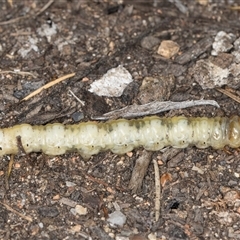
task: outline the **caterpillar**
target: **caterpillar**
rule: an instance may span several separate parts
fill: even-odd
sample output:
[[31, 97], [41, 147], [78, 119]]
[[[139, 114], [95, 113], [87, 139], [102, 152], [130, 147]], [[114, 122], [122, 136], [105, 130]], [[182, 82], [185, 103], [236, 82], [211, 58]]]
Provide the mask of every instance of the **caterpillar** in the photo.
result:
[[169, 118], [153, 116], [140, 119], [125, 120], [127, 119], [112, 120], [105, 122], [86, 122], [73, 125], [65, 125], [58, 123], [44, 125], [34, 126], [27, 124], [22, 124], [7, 128], [0, 129], [0, 155], [11, 154], [19, 154], [19, 148], [18, 137], [21, 141], [21, 145], [26, 153], [35, 152], [42, 152], [48, 155], [58, 155], [74, 151], [78, 152], [82, 157], [87, 158], [102, 151], [109, 150], [117, 154], [122, 154], [131, 151], [135, 148], [142, 146], [147, 150], [156, 151], [168, 146], [176, 148], [185, 148], [190, 145], [194, 145], [199, 148], [203, 148], [212, 147], [216, 149], [220, 149], [227, 145], [231, 147], [235, 148], [240, 146], [240, 119], [237, 115], [231, 118], [223, 117], [208, 118], [204, 117], [200, 118], [175, 117]]

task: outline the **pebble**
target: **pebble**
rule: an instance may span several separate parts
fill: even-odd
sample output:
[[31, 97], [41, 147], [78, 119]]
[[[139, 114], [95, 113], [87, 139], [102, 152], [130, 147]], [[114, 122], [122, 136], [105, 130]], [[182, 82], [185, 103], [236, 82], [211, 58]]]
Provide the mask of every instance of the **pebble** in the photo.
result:
[[146, 49], [150, 50], [155, 46], [159, 44], [160, 40], [157, 38], [153, 36], [146, 36], [148, 37], [144, 37], [141, 42], [141, 47]]
[[233, 57], [234, 55], [234, 60], [236, 63], [240, 63], [240, 50], [232, 52]]
[[59, 215], [59, 212], [56, 206], [45, 206], [40, 208], [39, 207], [39, 212], [42, 216], [47, 217], [55, 217]]
[[40, 36], [45, 37], [46, 37], [49, 43], [50, 43], [53, 36], [56, 35], [57, 31], [57, 25], [54, 23], [53, 22], [51, 26], [48, 25], [50, 24], [43, 24], [39, 29], [38, 27], [37, 32]]
[[72, 114], [72, 119], [75, 121], [73, 122], [78, 122], [84, 118], [84, 114], [81, 112], [76, 112]]
[[82, 227], [81, 225], [76, 225], [72, 227], [71, 226], [70, 232], [74, 234], [75, 233], [80, 232], [80, 231]]
[[109, 214], [109, 218], [107, 220], [109, 223], [111, 227], [123, 227], [123, 225], [124, 225], [126, 221], [126, 217], [121, 211], [117, 210], [113, 212], [114, 213]]
[[98, 80], [94, 81], [90, 86], [91, 86], [89, 90], [90, 92], [94, 93], [99, 96], [116, 97], [120, 97], [127, 86], [127, 85], [133, 81], [131, 74], [129, 73], [127, 69], [126, 69], [121, 65], [116, 68], [113, 68], [109, 70], [108, 71], [103, 77]]
[[240, 196], [239, 192], [234, 190], [232, 190], [228, 191], [224, 196], [223, 199], [227, 202], [231, 203], [231, 204], [235, 202], [240, 200]]
[[80, 205], [76, 205], [75, 208], [76, 213], [80, 215], [86, 215], [87, 213], [87, 208], [84, 207]]
[[157, 53], [162, 56], [168, 59], [169, 59], [176, 55], [178, 52], [180, 48], [180, 46], [175, 42], [171, 40], [165, 40], [163, 41], [162, 41], [158, 49]]
[[75, 208], [71, 208], [70, 211], [75, 217], [77, 213], [76, 212]]
[[227, 69], [223, 69], [214, 64], [209, 60], [199, 60], [193, 68], [193, 76], [196, 82], [198, 82], [200, 86], [204, 89], [210, 89], [218, 87], [220, 87], [227, 84], [228, 82], [229, 70]]
[[201, 5], [207, 6], [209, 3], [209, 1], [207, 0], [197, 0], [197, 2]]
[[124, 236], [118, 235], [114, 238], [117, 240], [129, 240], [129, 238]]
[[60, 199], [59, 202], [66, 205], [71, 207], [75, 207], [77, 204], [78, 203], [68, 198], [63, 197], [63, 198]]
[[72, 187], [76, 186], [76, 184], [72, 182], [68, 181], [66, 181], [66, 186], [68, 187]]
[[41, 221], [39, 224], [38, 224], [41, 229], [42, 229], [44, 225], [43, 224]]
[[144, 78], [142, 84], [139, 89], [139, 92], [137, 97], [141, 104], [146, 104], [153, 101], [163, 101], [170, 98], [170, 93], [171, 93], [175, 86], [175, 80], [174, 76], [170, 75], [166, 75], [168, 76], [164, 76], [146, 77]]
[[194, 166], [193, 165], [192, 170], [198, 172], [200, 174], [204, 174], [204, 170], [203, 170], [200, 168], [196, 166]]
[[38, 41], [38, 39], [37, 38], [33, 38], [29, 36], [27, 41], [24, 44], [23, 42], [23, 47], [18, 50], [18, 54], [20, 54], [22, 58], [28, 57], [27, 56], [32, 50], [36, 52], [39, 52], [39, 49], [37, 45]]
[[215, 38], [215, 40], [213, 44], [212, 45], [213, 51], [212, 49], [211, 55], [216, 56], [220, 53], [223, 52], [227, 52], [233, 48], [233, 43], [236, 38], [236, 36], [235, 35], [231, 33], [227, 33], [223, 31], [219, 31], [221, 32], [218, 32]]
[[240, 176], [240, 174], [236, 172], [234, 172], [234, 176], [237, 178], [239, 178]]
[[156, 234], [155, 233], [151, 233], [148, 235], [148, 239], [151, 240], [157, 240]]
[[30, 231], [32, 236], [34, 236], [38, 234], [40, 229], [39, 230], [39, 225], [34, 225], [30, 227]]

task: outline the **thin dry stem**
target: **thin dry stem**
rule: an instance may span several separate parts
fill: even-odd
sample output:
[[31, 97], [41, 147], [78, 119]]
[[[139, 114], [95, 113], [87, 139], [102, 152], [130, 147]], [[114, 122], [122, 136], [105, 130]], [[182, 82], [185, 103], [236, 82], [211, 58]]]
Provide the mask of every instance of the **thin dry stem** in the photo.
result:
[[224, 94], [232, 99], [237, 102], [240, 103], [240, 97], [237, 96], [233, 94], [227, 90], [219, 88], [217, 88], [217, 92], [218, 91]]
[[14, 213], [18, 215], [22, 218], [30, 222], [31, 222], [34, 220], [29, 216], [24, 215], [12, 208], [8, 205], [6, 203], [0, 202], [0, 204], [1, 204], [9, 211]]
[[71, 73], [71, 74], [66, 75], [55, 80], [50, 82], [38, 89], [33, 92], [21, 100], [22, 101], [23, 101], [27, 100], [40, 93], [42, 90], [47, 89], [57, 84], [62, 81], [72, 77], [75, 76], [75, 73]]
[[3, 71], [0, 70], [0, 74], [6, 74], [10, 73], [23, 76], [33, 76], [31, 77], [36, 78], [37, 76], [30, 72], [20, 71], [13, 71], [9, 70]]
[[[0, 25], [6, 25], [10, 24], [15, 23], [23, 19], [34, 17], [35, 18], [41, 14], [54, 3], [54, 0], [50, 0], [43, 8], [39, 10], [40, 11], [36, 13], [35, 16], [30, 14], [29, 15], [21, 16], [23, 17], [18, 17], [14, 19], [11, 19], [7, 21], [0, 22]], [[8, 4], [9, 3], [11, 7], [13, 6], [12, 1], [13, 0], [8, 0]]]
[[160, 177], [158, 164], [156, 160], [153, 160], [155, 176], [155, 189], [156, 193], [155, 206], [155, 217], [156, 223], [159, 219], [160, 215], [160, 209], [161, 201], [160, 203], [161, 195], [161, 190]]
[[40, 10], [35, 16], [36, 17], [42, 13], [54, 3], [54, 0], [51, 0], [41, 9]]
[[85, 102], [80, 99], [70, 90], [69, 89], [69, 93], [83, 106], [85, 106]]

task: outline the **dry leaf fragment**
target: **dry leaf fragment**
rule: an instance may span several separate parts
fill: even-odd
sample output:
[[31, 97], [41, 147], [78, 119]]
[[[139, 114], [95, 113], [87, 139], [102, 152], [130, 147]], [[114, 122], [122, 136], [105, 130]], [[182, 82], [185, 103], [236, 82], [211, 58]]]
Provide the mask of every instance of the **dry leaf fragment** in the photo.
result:
[[172, 175], [169, 173], [165, 173], [161, 176], [160, 181], [161, 184], [163, 188], [168, 181], [172, 181]]

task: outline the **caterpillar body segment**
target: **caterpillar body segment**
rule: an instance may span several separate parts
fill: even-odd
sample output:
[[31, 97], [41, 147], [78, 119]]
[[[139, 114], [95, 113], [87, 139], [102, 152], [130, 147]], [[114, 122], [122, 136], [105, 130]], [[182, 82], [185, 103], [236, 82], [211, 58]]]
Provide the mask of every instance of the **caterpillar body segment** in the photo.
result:
[[216, 149], [220, 149], [227, 145], [234, 148], [240, 146], [240, 118], [237, 116], [230, 118], [223, 117], [207, 118], [188, 118], [184, 117], [162, 118], [154, 116], [140, 119], [127, 120], [123, 119], [109, 121], [104, 123], [90, 122], [81, 123], [73, 125], [64, 125], [59, 123], [35, 126], [27, 124], [22, 124], [7, 128], [0, 129], [0, 155], [11, 154], [18, 154], [19, 148], [16, 138], [20, 137], [22, 146], [26, 153], [35, 152], [42, 152], [49, 155], [60, 155], [72, 151], [78, 151], [85, 159], [102, 151], [109, 150], [117, 154], [122, 154], [141, 146], [150, 151], [157, 151], [167, 146], [171, 146], [175, 148], [184, 148], [190, 145], [194, 145], [199, 148], [203, 148], [212, 147]]

